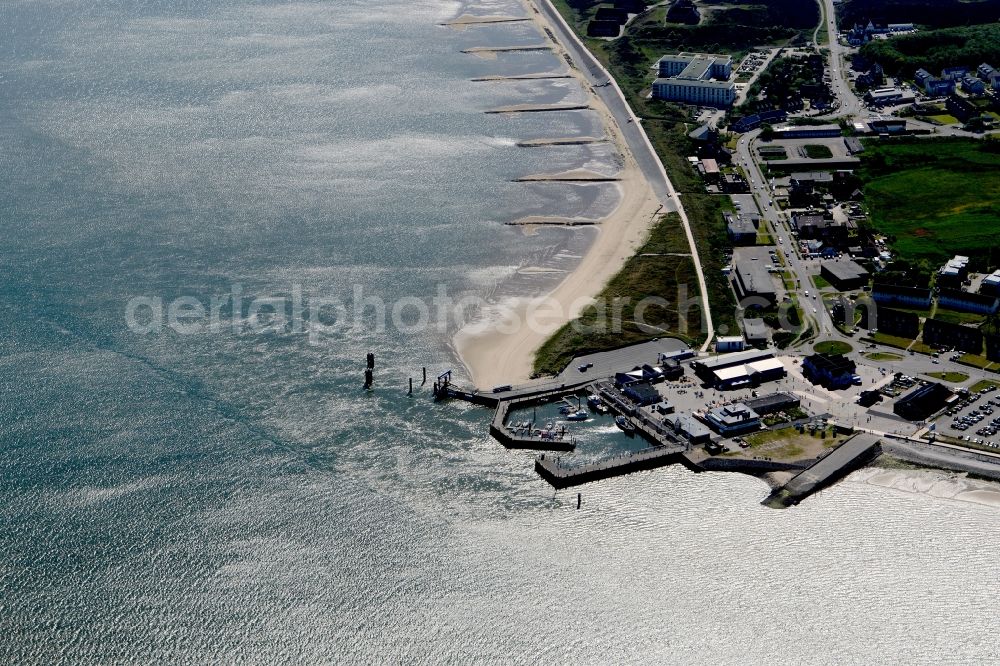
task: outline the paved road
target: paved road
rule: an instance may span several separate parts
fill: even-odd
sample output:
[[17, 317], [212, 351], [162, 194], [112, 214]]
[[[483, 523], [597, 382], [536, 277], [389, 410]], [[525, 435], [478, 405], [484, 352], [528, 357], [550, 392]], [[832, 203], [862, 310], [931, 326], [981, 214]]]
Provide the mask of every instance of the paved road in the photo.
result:
[[555, 37], [562, 45], [614, 117], [638, 165], [650, 183], [655, 194], [665, 206], [667, 211], [676, 211], [681, 218], [690, 247], [705, 313], [705, 321], [708, 334], [703, 349], [707, 349], [714, 331], [708, 294], [702, 266], [684, 208], [657, 155], [641, 126], [641, 122], [629, 106], [620, 88], [607, 71], [587, 49], [549, 0], [534, 0], [536, 7], [552, 28]]
[[839, 42], [835, 8], [833, 0], [822, 0], [823, 4], [825, 26], [828, 36], [828, 47], [830, 51], [829, 62], [829, 68], [831, 75], [831, 87], [840, 104], [836, 116], [849, 118], [863, 114], [864, 110], [862, 103], [852, 91], [847, 78], [847, 65], [845, 61], [846, 48]]

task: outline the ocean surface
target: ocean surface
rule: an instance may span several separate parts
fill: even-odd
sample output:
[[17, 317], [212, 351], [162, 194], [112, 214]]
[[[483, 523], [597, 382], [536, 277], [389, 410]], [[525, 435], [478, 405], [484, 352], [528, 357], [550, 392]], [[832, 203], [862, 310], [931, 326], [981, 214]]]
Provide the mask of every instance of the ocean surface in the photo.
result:
[[[494, 60], [460, 52], [470, 47], [542, 44], [544, 38], [531, 23], [455, 28], [438, 25], [463, 13], [525, 15], [516, 2], [156, 0], [0, 0], [0, 584], [0, 664], [444, 662], [636, 663], [673, 661], [747, 663], [998, 662], [999, 509], [937, 496], [949, 479], [891, 489], [858, 475], [788, 511], [759, 506], [769, 489], [754, 478], [670, 468], [583, 487], [579, 511], [575, 492], [555, 492], [533, 474], [530, 454], [506, 451], [487, 436], [487, 412], [464, 404], [434, 404], [419, 379], [457, 366], [449, 341], [459, 323], [419, 326], [418, 305], [435, 294], [487, 299], [542, 290], [584, 252], [594, 230], [545, 229], [529, 235], [502, 223], [529, 214], [601, 216], [617, 202], [614, 185], [516, 184], [516, 177], [582, 167], [612, 173], [617, 159], [607, 145], [517, 148], [519, 139], [602, 135], [597, 116], [587, 111], [493, 116], [482, 111], [509, 104], [582, 100], [572, 80], [476, 82], [473, 77], [566, 70], [549, 52], [500, 53]], [[583, 458], [628, 448], [609, 423], [596, 423], [583, 438]], [[297, 298], [315, 326], [283, 325], [278, 314]], [[367, 352], [376, 353], [375, 391], [360, 390]], [[379, 302], [390, 311], [404, 298], [397, 325], [379, 326]], [[220, 325], [205, 325], [201, 310], [215, 312]], [[283, 304], [251, 311], [255, 298]], [[346, 304], [322, 315], [323, 300]]]

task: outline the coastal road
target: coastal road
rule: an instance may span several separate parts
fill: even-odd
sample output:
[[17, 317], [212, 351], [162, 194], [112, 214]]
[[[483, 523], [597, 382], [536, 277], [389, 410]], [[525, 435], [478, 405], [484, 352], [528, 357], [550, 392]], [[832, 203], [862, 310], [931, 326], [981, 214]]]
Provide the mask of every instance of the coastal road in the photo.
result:
[[808, 261], [801, 258], [796, 250], [797, 240], [792, 234], [786, 215], [773, 203], [773, 192], [753, 154], [753, 144], [761, 131], [757, 130], [740, 136], [737, 145], [736, 162], [746, 173], [751, 186], [751, 190], [763, 218], [769, 223], [774, 241], [785, 257], [786, 266], [799, 286], [795, 291], [805, 319], [814, 321], [817, 334], [817, 341], [827, 339], [850, 339], [837, 329], [809, 277], [811, 272], [807, 265]]
[[650, 184], [656, 197], [664, 204], [665, 212], [676, 211], [681, 219], [689, 245], [698, 283], [705, 316], [706, 338], [703, 350], [708, 348], [714, 333], [714, 329], [706, 283], [701, 262], [687, 216], [679, 197], [651, 143], [617, 83], [610, 74], [583, 44], [562, 16], [548, 0], [529, 0], [529, 5], [539, 12], [586, 81], [610, 111], [634, 159]]
[[840, 104], [836, 116], [849, 119], [864, 113], [864, 109], [861, 102], [851, 89], [847, 77], [845, 60], [846, 48], [839, 42], [835, 6], [833, 0], [820, 0], [823, 10], [825, 26], [828, 36], [829, 60], [829, 67], [831, 75], [831, 87]]

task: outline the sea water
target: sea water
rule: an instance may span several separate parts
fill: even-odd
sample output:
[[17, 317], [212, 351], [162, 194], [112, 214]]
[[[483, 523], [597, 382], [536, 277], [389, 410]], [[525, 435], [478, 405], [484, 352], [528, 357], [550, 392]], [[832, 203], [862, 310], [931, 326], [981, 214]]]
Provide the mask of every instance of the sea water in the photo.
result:
[[[434, 404], [420, 378], [458, 367], [449, 342], [457, 324], [380, 326], [379, 306], [436, 295], [489, 298], [544, 290], [585, 251], [594, 230], [543, 229], [529, 235], [502, 223], [527, 215], [602, 216], [616, 205], [614, 185], [523, 184], [515, 177], [580, 168], [613, 172], [618, 158], [606, 144], [519, 149], [519, 139], [603, 135], [596, 115], [587, 111], [492, 116], [483, 111], [514, 103], [580, 102], [584, 95], [571, 80], [473, 82], [486, 75], [566, 71], [564, 63], [547, 52], [506, 53], [491, 59], [461, 53], [462, 48], [543, 44], [544, 36], [529, 22], [455, 29], [438, 25], [463, 13], [527, 15], [517, 3], [307, 1], [7, 0], [0, 3], [0, 163], [0, 657], [6, 663], [290, 663], [348, 661], [538, 661], [611, 663], [673, 660], [743, 662], [981, 661], [1000, 658], [992, 627], [1000, 566], [996, 508], [849, 480], [785, 512], [761, 507], [768, 488], [755, 478], [669, 468], [584, 486], [579, 511], [574, 491], [555, 492], [533, 473], [530, 453], [506, 451], [488, 437], [485, 410], [463, 404]], [[290, 304], [297, 296], [307, 314], [324, 299], [360, 306], [349, 327], [268, 326], [278, 309], [249, 312], [255, 298]], [[581, 440], [592, 451], [614, 453], [623, 436], [597, 421]], [[376, 354], [374, 391], [362, 391], [365, 354]]]

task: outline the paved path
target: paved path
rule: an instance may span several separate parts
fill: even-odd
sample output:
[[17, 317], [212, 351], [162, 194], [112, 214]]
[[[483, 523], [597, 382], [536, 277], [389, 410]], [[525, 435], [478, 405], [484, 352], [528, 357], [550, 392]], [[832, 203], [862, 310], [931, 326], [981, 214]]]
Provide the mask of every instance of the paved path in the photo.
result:
[[635, 116], [617, 82], [586, 48], [562, 16], [548, 0], [530, 0], [550, 25], [557, 39], [612, 114], [637, 164], [650, 183], [656, 196], [664, 203], [667, 211], [675, 210], [680, 217], [690, 247], [704, 310], [707, 336], [702, 350], [707, 350], [714, 332], [710, 304], [702, 266], [688, 218], [678, 195], [669, 179], [661, 162], [641, 125], [640, 119]]

